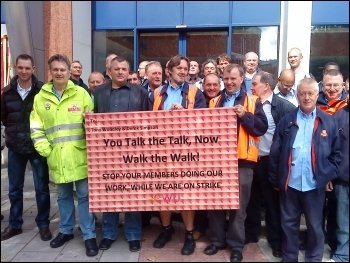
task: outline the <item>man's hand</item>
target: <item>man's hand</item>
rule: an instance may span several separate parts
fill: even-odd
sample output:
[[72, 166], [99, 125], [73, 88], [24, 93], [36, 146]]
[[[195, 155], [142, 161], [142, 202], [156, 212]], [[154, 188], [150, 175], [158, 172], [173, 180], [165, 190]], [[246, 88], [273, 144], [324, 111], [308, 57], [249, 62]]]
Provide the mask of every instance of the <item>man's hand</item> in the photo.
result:
[[177, 110], [184, 109], [182, 105], [177, 103], [176, 103], [172, 105], [170, 109], [171, 110]]
[[245, 111], [244, 106], [240, 105], [237, 105], [233, 107], [234, 110], [238, 117], [241, 117], [239, 118], [243, 117], [244, 113], [245, 115]]
[[333, 185], [331, 181], [327, 183], [326, 186], [325, 190], [328, 192], [331, 192], [333, 189]]

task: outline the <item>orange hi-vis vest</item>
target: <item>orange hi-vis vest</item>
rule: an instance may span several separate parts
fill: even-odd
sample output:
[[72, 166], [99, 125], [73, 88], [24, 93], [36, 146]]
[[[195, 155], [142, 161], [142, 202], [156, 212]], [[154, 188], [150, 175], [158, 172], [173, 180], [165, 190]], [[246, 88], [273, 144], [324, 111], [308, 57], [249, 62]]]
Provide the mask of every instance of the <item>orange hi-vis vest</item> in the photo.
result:
[[[185, 108], [188, 109], [194, 109], [195, 99], [196, 94], [198, 90], [198, 88], [193, 85], [189, 85], [189, 88], [186, 100], [186, 103]], [[159, 110], [160, 104], [161, 106], [163, 95], [162, 97], [161, 91], [163, 87], [164, 86], [161, 86], [154, 90], [154, 96], [153, 111], [155, 111]]]
[[329, 101], [328, 105], [323, 105], [319, 106], [320, 109], [326, 113], [330, 115], [333, 115], [342, 108], [346, 106], [347, 104], [346, 100], [333, 99]]
[[[252, 136], [240, 125], [239, 130], [239, 137], [237, 138], [237, 142], [238, 159], [250, 161], [257, 162], [258, 156], [258, 145], [261, 138]], [[256, 105], [257, 96], [246, 95], [244, 101], [244, 107], [245, 111], [254, 114]], [[209, 101], [209, 108], [214, 108], [218, 107], [218, 104], [221, 99], [222, 95], [218, 96]]]

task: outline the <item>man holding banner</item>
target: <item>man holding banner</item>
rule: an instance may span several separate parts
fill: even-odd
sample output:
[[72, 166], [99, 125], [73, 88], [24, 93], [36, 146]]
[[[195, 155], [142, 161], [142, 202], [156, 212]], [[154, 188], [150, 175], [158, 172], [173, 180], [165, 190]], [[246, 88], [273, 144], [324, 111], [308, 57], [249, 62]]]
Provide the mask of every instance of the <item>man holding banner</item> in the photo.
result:
[[[118, 56], [111, 60], [109, 71], [112, 81], [101, 85], [94, 93], [94, 113], [119, 112], [142, 111], [149, 110], [148, 94], [147, 90], [138, 85], [131, 84], [127, 81], [130, 69], [130, 63], [124, 58]], [[139, 251], [141, 247], [140, 241], [142, 232], [141, 212], [125, 212], [125, 218], [124, 231], [129, 244], [129, 251], [134, 252]], [[99, 248], [102, 250], [106, 250], [110, 248], [113, 242], [117, 239], [118, 233], [119, 212], [103, 212], [103, 238], [100, 243]]]
[[[190, 85], [185, 81], [188, 75], [189, 67], [189, 61], [187, 57], [176, 55], [169, 60], [168, 67], [168, 71], [170, 76], [169, 83], [156, 89], [151, 97], [151, 101], [154, 111], [161, 110], [193, 109], [196, 108], [206, 108], [206, 103], [204, 95], [197, 87]], [[185, 241], [181, 253], [183, 255], [190, 255], [194, 252], [196, 244], [193, 235], [194, 221], [195, 211], [186, 210], [181, 212], [186, 231], [185, 236]], [[171, 211], [160, 211], [160, 215], [162, 226], [162, 230], [160, 234], [154, 242], [152, 247], [159, 248], [163, 248], [167, 242], [171, 240], [174, 229], [171, 223]]]
[[210, 101], [209, 108], [224, 107], [233, 107], [237, 115], [237, 124], [238, 138], [237, 142], [239, 183], [239, 202], [240, 210], [229, 210], [229, 220], [227, 230], [225, 225], [226, 217], [226, 210], [213, 210], [208, 212], [209, 228], [208, 234], [211, 244], [205, 248], [204, 253], [208, 255], [214, 255], [221, 249], [225, 249], [227, 245], [231, 248], [231, 253], [230, 262], [239, 262], [243, 259], [242, 255], [245, 239], [245, 231], [244, 224], [246, 216], [246, 209], [250, 198], [251, 186], [253, 178], [253, 170], [258, 158], [258, 150], [259, 136], [262, 136], [268, 130], [268, 122], [261, 103], [257, 96], [248, 95], [245, 90], [241, 89], [241, 85], [244, 79], [244, 72], [242, 67], [237, 64], [230, 64], [224, 70], [224, 81], [225, 89], [221, 92], [219, 96]]

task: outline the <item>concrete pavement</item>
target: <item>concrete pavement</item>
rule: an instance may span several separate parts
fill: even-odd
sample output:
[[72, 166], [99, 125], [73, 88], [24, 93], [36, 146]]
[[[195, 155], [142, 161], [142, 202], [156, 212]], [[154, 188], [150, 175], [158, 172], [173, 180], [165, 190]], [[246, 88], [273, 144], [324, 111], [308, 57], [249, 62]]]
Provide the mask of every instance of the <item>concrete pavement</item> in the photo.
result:
[[[94, 257], [87, 257], [85, 253], [84, 240], [76, 224], [75, 238], [59, 248], [54, 249], [49, 246], [49, 241], [41, 241], [35, 222], [36, 211], [35, 194], [31, 169], [27, 169], [26, 174], [24, 190], [24, 216], [23, 233], [8, 240], [1, 242], [1, 262], [51, 262], [68, 261], [72, 262], [76, 261], [95, 262], [150, 262], [226, 262], [230, 262], [230, 249], [219, 251], [216, 255], [208, 256], [203, 253], [204, 248], [210, 243], [206, 237], [199, 238], [196, 244], [196, 250], [194, 254], [190, 256], [185, 256], [181, 255], [180, 251], [183, 244], [184, 234], [183, 224], [179, 222], [174, 222], [175, 232], [172, 240], [162, 249], [156, 249], [152, 247], [152, 243], [159, 233], [160, 228], [158, 219], [152, 218], [152, 224], [144, 229], [142, 241], [142, 248], [140, 252], [130, 252], [128, 248], [128, 244], [124, 238], [121, 227], [119, 237], [109, 250], [104, 251], [100, 251], [98, 255]], [[269, 246], [265, 237], [261, 236], [259, 242], [246, 245], [243, 251], [243, 261], [250, 262], [279, 262], [281, 259], [273, 257]], [[2, 165], [1, 174], [1, 212], [5, 218], [1, 222], [1, 231], [7, 226], [10, 204], [8, 197], [8, 189], [7, 170], [6, 166]], [[54, 184], [50, 184], [51, 198], [51, 211], [50, 216], [51, 222], [50, 229], [55, 237], [58, 232], [58, 227], [59, 217], [57, 203], [57, 188]], [[96, 230], [98, 243], [102, 237], [100, 226]], [[329, 248], [327, 247], [324, 254], [324, 260], [329, 259]], [[299, 261], [304, 261], [304, 257], [303, 252], [299, 252]], [[97, 214], [99, 223], [101, 221], [101, 214]]]

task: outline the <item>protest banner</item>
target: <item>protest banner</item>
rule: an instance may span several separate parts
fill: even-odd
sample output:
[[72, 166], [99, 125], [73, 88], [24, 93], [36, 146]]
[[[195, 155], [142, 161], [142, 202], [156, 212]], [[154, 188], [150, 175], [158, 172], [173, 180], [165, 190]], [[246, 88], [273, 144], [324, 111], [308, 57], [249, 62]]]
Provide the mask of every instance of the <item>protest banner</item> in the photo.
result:
[[231, 108], [138, 112], [116, 113], [92, 113], [86, 114], [85, 127], [86, 131], [89, 183], [89, 208], [93, 212], [187, 210], [239, 209], [239, 193], [237, 147], [237, 134], [236, 115]]

